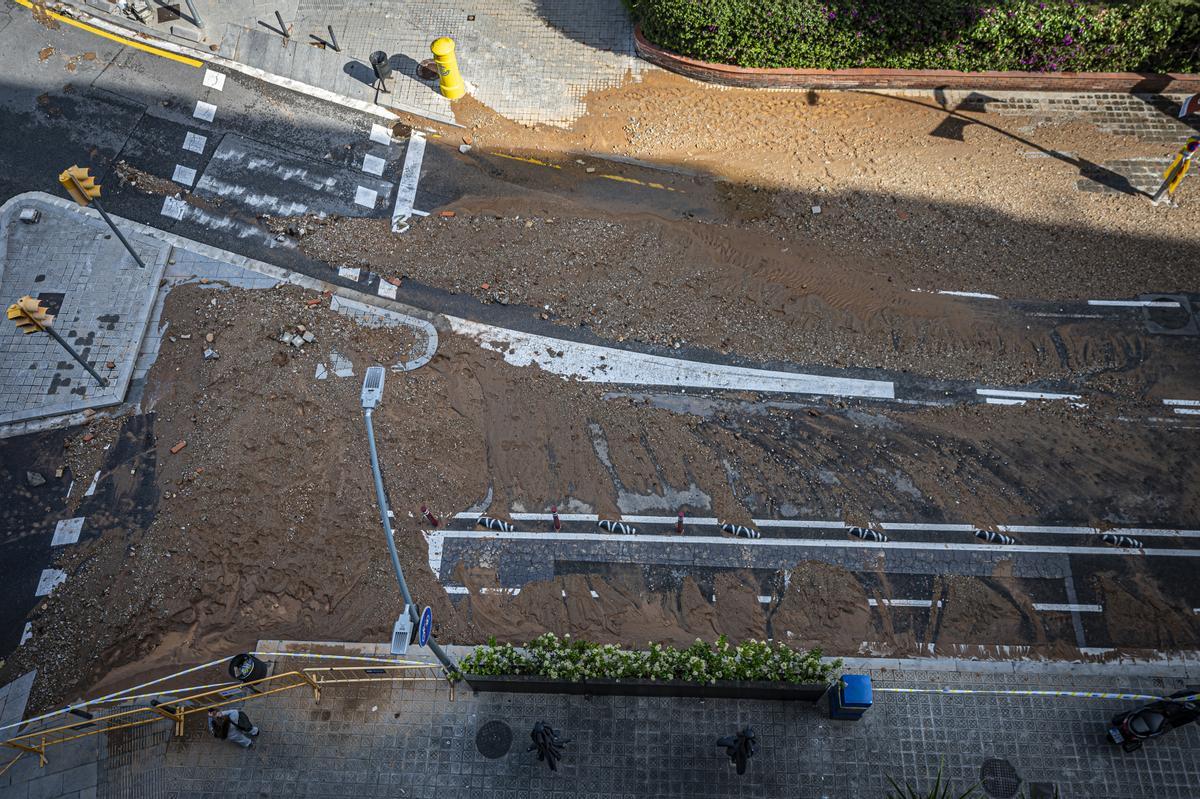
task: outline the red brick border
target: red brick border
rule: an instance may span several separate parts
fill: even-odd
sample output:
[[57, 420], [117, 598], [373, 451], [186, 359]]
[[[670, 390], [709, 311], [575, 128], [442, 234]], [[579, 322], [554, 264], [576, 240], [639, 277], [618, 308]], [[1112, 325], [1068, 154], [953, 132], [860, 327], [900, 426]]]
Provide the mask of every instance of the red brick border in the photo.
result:
[[748, 68], [702, 61], [675, 54], [648, 41], [637, 27], [634, 33], [637, 51], [642, 58], [665, 69], [699, 80], [728, 86], [754, 88], [877, 89], [942, 89], [1137, 93], [1200, 92], [1200, 75], [1191, 74], [1111, 73], [1033, 73], [1006, 71], [962, 72], [947, 70], [912, 70], [867, 68], [835, 70], [815, 69]]

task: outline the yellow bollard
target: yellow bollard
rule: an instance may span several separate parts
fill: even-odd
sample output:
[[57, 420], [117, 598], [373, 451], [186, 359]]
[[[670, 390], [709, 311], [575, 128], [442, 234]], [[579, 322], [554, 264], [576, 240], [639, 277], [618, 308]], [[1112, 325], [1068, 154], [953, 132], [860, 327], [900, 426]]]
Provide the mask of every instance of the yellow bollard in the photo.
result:
[[431, 42], [431, 49], [438, 67], [440, 90], [443, 95], [451, 100], [458, 99], [466, 93], [463, 81], [457, 64], [454, 41], [448, 37], [441, 37]]

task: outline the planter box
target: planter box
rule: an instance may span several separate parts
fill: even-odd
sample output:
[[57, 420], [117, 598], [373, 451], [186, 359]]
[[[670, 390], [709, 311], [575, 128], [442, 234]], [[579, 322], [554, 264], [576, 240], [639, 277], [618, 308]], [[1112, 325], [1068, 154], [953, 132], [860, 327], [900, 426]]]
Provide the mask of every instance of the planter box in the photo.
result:
[[645, 38], [638, 26], [634, 32], [636, 50], [643, 59], [663, 68], [697, 80], [734, 87], [759, 88], [862, 89], [938, 89], [1088, 92], [1158, 94], [1166, 92], [1192, 93], [1200, 92], [1200, 75], [1186, 74], [1112, 73], [1036, 73], [1005, 71], [961, 72], [949, 70], [912, 70], [876, 68], [826, 69], [751, 68], [698, 60], [677, 54], [652, 43]]
[[663, 681], [644, 679], [596, 679], [581, 681], [560, 680], [535, 676], [487, 676], [464, 674], [464, 680], [477, 692], [547, 693], [552, 694], [640, 696], [645, 697], [680, 697], [802, 701], [817, 702], [828, 690], [828, 684], [797, 684], [781, 682], [749, 681], [720, 681], [710, 684], [700, 684], [683, 681]]

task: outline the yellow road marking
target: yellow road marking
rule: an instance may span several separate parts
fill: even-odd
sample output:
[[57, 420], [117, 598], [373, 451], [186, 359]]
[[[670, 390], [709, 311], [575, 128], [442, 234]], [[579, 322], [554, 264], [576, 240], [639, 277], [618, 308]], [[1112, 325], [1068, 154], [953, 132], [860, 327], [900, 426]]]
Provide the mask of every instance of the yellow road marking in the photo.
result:
[[[197, 68], [203, 66], [203, 62], [196, 59], [180, 55], [113, 34], [69, 17], [47, 10], [49, 16], [57, 20], [126, 46]], [[30, 0], [14, 0], [20, 5], [32, 10], [33, 6]]]
[[523, 157], [500, 153], [495, 153], [493, 154], [503, 158], [556, 169], [561, 169], [560, 165], [553, 164], [541, 161], [533, 158]]

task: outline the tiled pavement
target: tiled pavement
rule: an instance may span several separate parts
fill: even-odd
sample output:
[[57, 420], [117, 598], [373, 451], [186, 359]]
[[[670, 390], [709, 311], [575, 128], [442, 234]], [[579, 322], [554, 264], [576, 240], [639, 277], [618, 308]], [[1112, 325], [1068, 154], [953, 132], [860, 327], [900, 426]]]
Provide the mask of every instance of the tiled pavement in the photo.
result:
[[[1200, 742], [1200, 728], [1183, 728], [1131, 755], [1104, 741], [1106, 718], [1132, 704], [1128, 701], [1016, 696], [886, 693], [883, 689], [945, 687], [990, 690], [1062, 689], [1156, 693], [1173, 691], [1195, 674], [1165, 666], [1126, 671], [1119, 665], [1083, 668], [1030, 666], [1026, 672], [999, 671], [996, 664], [960, 664], [957, 670], [925, 670], [911, 662], [861, 661], [850, 666], [854, 673], [870, 673], [877, 690], [874, 706], [860, 722], [831, 721], [822, 703], [472, 693], [460, 685], [452, 702], [445, 682], [327, 687], [319, 704], [304, 688], [249, 702], [244, 706], [263, 731], [252, 751], [210, 739], [194, 717], [182, 738], [171, 738], [168, 723], [73, 753], [52, 748], [50, 765], [42, 772], [33, 758], [22, 759], [0, 781], [0, 795], [22, 799], [94, 795], [70, 792], [66, 776], [92, 761], [99, 797], [317, 796], [322, 797], [639, 797], [881, 797], [887, 792], [887, 777], [926, 786], [939, 770], [961, 791], [988, 774], [984, 796], [1012, 797], [1020, 787], [1028, 797], [1056, 787], [1064, 799], [1184, 799], [1200, 792], [1200, 767], [1192, 756]], [[540, 719], [570, 739], [558, 772], [552, 773], [527, 750], [529, 729]], [[748, 724], [756, 731], [761, 748], [744, 777], [738, 777], [714, 741]], [[483, 755], [475, 736], [487, 722], [503, 722], [512, 732], [511, 748], [497, 758]], [[306, 665], [298, 658], [277, 661], [276, 668]], [[352, 650], [361, 654], [383, 650], [369, 645]]]
[[[109, 384], [102, 388], [51, 336], [41, 333], [25, 334], [5, 319], [0, 331], [0, 424], [103, 407], [121, 403], [134, 370], [134, 364], [170, 247], [129, 230], [123, 230], [147, 266], [141, 269], [95, 211], [66, 214], [53, 205], [27, 198], [6, 203], [0, 222], [0, 302], [6, 307], [26, 294], [44, 300], [55, 314], [54, 327]], [[19, 221], [18, 215], [23, 207], [41, 210], [41, 220], [33, 225]]]

